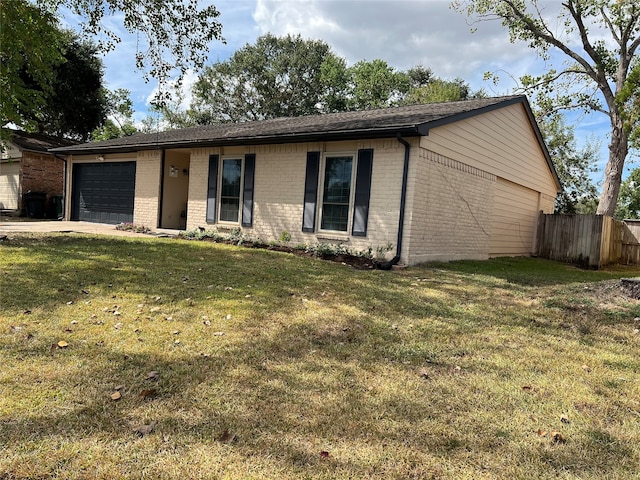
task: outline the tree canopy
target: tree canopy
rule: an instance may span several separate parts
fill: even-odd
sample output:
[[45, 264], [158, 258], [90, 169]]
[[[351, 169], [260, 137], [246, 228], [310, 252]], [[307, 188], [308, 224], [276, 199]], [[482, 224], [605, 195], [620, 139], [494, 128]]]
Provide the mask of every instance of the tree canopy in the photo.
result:
[[[51, 91], [55, 76], [54, 67], [63, 61], [62, 41], [59, 34], [57, 17], [63, 9], [67, 9], [82, 18], [81, 31], [90, 38], [96, 38], [98, 50], [105, 52], [113, 48], [121, 40], [116, 34], [105, 27], [105, 19], [116, 14], [122, 14], [124, 29], [138, 35], [139, 43], [136, 55], [136, 65], [141, 71], [145, 82], [154, 77], [159, 83], [157, 103], [166, 102], [169, 79], [173, 77], [179, 82], [189, 68], [199, 69], [204, 65], [208, 52], [208, 44], [213, 40], [223, 40], [221, 33], [222, 24], [217, 20], [219, 13], [213, 4], [200, 9], [198, 0], [145, 0], [141, 1], [115, 0], [90, 1], [84, 0], [13, 0], [3, 1], [0, 7], [0, 58], [2, 62], [0, 81], [0, 91], [2, 95], [0, 124], [19, 121], [25, 112], [37, 110], [42, 104], [45, 96]], [[31, 85], [23, 81], [24, 75], [31, 79]]]
[[563, 189], [556, 198], [554, 213], [568, 214], [585, 213], [595, 213], [595, 210], [590, 211], [591, 206], [597, 201], [597, 189], [591, 177], [595, 170], [599, 146], [598, 142], [589, 142], [581, 149], [577, 147], [573, 125], [567, 125], [564, 116], [557, 112], [551, 115], [542, 115], [537, 111], [538, 123]]
[[[597, 213], [613, 215], [618, 197], [625, 162], [630, 148], [640, 137], [640, 116], [638, 112], [640, 88], [640, 61], [637, 53], [640, 46], [640, 4], [635, 0], [566, 0], [560, 4], [552, 4], [534, 0], [456, 0], [452, 3], [457, 9], [481, 20], [498, 19], [508, 31], [512, 42], [523, 41], [544, 59], [551, 60], [551, 51], [559, 53], [565, 62], [540, 75], [528, 75], [521, 78], [523, 90], [529, 93], [540, 93], [539, 103], [546, 102], [545, 109], [549, 112], [560, 109], [580, 109], [587, 112], [598, 112], [608, 116], [610, 123], [609, 154]], [[550, 5], [559, 8], [558, 12], [548, 13]]]
[[431, 71], [419, 65], [407, 71], [397, 70], [379, 58], [371, 61], [362, 60], [349, 67], [345, 59], [334, 54], [328, 44], [320, 40], [307, 40], [299, 36], [278, 37], [268, 34], [258, 38], [255, 44], [247, 44], [229, 59], [206, 67], [194, 87], [191, 108], [185, 115], [175, 108], [164, 109], [163, 114], [170, 124], [182, 126], [192, 123], [238, 122], [243, 121], [385, 107], [411, 103], [424, 103], [465, 99], [483, 92], [472, 93], [463, 80], [448, 81], [435, 77]]
[[80, 140], [86, 140], [93, 129], [104, 123], [107, 112], [107, 102], [103, 85], [103, 64], [98, 56], [95, 44], [86, 40], [81, 40], [77, 35], [67, 31], [64, 35], [62, 49], [63, 61], [54, 66], [50, 92], [44, 94], [44, 101], [40, 108], [26, 112], [23, 118], [34, 130], [56, 136], [63, 136]]

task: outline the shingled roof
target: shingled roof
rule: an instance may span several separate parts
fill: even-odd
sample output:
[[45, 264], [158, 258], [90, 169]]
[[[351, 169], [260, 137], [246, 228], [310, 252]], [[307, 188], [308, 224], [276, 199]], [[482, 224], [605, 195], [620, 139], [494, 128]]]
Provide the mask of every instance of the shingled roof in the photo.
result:
[[51, 149], [53, 152], [71, 154], [89, 154], [125, 152], [163, 148], [182, 148], [212, 146], [265, 144], [270, 143], [288, 143], [308, 141], [321, 141], [393, 137], [400, 134], [406, 137], [411, 136], [427, 135], [430, 128], [449, 123], [513, 104], [522, 103], [533, 120], [526, 96], [507, 96], [460, 101], [318, 115], [280, 118], [260, 121], [208, 125], [148, 134], [137, 134], [132, 136], [98, 142], [93, 142]]
[[79, 142], [63, 138], [37, 133], [31, 133], [18, 130], [9, 130], [10, 136], [7, 140], [15, 145], [21, 150], [43, 153], [47, 153], [50, 149], [57, 148], [66, 148], [77, 144]]

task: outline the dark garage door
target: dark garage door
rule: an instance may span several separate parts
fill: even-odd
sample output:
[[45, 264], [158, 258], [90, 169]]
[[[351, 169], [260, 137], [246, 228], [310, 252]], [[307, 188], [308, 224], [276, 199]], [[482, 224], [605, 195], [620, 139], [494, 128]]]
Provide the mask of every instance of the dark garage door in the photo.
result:
[[72, 204], [71, 220], [76, 220], [100, 223], [115, 224], [133, 221], [133, 215], [135, 191], [135, 182], [136, 162], [107, 162], [103, 163], [73, 164]]

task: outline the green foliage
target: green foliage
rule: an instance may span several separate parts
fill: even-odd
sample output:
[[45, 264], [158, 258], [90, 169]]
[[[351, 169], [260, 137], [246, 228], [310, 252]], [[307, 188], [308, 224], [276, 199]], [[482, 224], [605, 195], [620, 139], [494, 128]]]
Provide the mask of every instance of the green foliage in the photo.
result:
[[113, 91], [104, 90], [104, 94], [106, 99], [108, 117], [102, 125], [91, 132], [91, 140], [97, 141], [123, 137], [132, 135], [138, 131], [133, 122], [133, 103], [130, 97], [130, 91], [126, 89], [121, 88]]
[[352, 66], [348, 71], [352, 87], [348, 99], [348, 106], [350, 110], [364, 110], [374, 108], [382, 108], [395, 105], [408, 93], [410, 84], [408, 75], [404, 72], [397, 71], [383, 60], [378, 59], [371, 61], [361, 61]]
[[615, 218], [622, 220], [625, 219], [640, 219], [640, 169], [636, 167], [621, 184], [620, 193], [615, 214]]
[[[120, 0], [91, 1], [83, 0], [11, 0], [2, 2], [0, 13], [0, 90], [2, 97], [0, 112], [0, 126], [12, 122], [23, 125], [34, 118], [40, 119], [41, 109], [46, 107], [47, 97], [55, 92], [56, 67], [64, 63], [64, 39], [58, 28], [57, 16], [62, 9], [67, 9], [83, 20], [82, 31], [89, 36], [98, 36], [98, 49], [103, 52], [111, 50], [120, 40], [116, 34], [106, 28], [104, 18], [117, 14], [122, 14], [124, 29], [138, 35], [136, 66], [142, 71], [145, 81], [155, 77], [159, 83], [157, 103], [161, 104], [167, 100], [168, 79], [176, 72], [178, 83], [189, 68], [199, 68], [203, 66], [208, 53], [208, 44], [213, 40], [222, 40], [221, 25], [217, 20], [219, 13], [213, 5], [200, 9], [197, 1], [174, 0], [131, 2]], [[78, 133], [78, 127], [74, 125], [69, 134], [78, 137], [84, 136], [96, 126], [88, 122], [86, 132]], [[62, 121], [50, 112], [45, 116], [58, 132]], [[78, 124], [84, 118], [94, 118], [96, 114], [80, 111], [72, 123]], [[67, 98], [70, 109], [74, 103]], [[76, 81], [86, 80], [78, 76]]]
[[453, 7], [478, 20], [498, 19], [509, 32], [511, 42], [522, 41], [533, 49], [545, 60], [550, 60], [550, 50], [561, 53], [566, 61], [560, 68], [556, 66], [539, 75], [527, 75], [521, 78], [522, 92], [539, 95], [536, 101], [545, 111], [552, 112], [562, 109], [570, 109], [602, 113], [609, 117], [611, 127], [609, 148], [610, 154], [604, 177], [603, 190], [597, 212], [601, 214], [613, 215], [629, 147], [635, 145], [640, 137], [640, 117], [637, 113], [640, 105], [640, 61], [637, 56], [640, 45], [640, 7], [637, 2], [629, 0], [569, 0], [557, 6], [558, 13], [546, 18], [546, 8], [539, 1], [485, 0], [454, 0]]
[[574, 132], [574, 126], [566, 124], [564, 116], [558, 112], [548, 116], [538, 116], [538, 123], [563, 189], [556, 198], [555, 213], [567, 214], [586, 213], [596, 213], [584, 210], [597, 201], [597, 190], [590, 176], [596, 169], [596, 164], [599, 147], [598, 143], [589, 143], [579, 151], [577, 147]]
[[221, 122], [235, 122], [386, 107], [402, 104], [435, 102], [466, 99], [473, 95], [483, 96], [482, 92], [470, 93], [469, 88], [461, 79], [446, 81], [433, 76], [431, 71], [419, 65], [405, 72], [394, 69], [382, 60], [360, 61], [349, 68], [345, 59], [334, 54], [326, 43], [318, 40], [305, 40], [298, 36], [277, 37], [268, 34], [259, 38], [254, 45], [246, 45], [235, 53], [229, 60], [208, 66], [200, 77], [193, 90], [194, 99], [188, 112], [181, 111], [179, 104], [160, 110], [164, 124], [170, 128]]
[[37, 111], [45, 105], [47, 95], [53, 92], [54, 68], [63, 62], [62, 45], [63, 39], [54, 15], [43, 10], [25, 0], [3, 1], [0, 10], [0, 127], [10, 122], [23, 126], [23, 116]]
[[325, 88], [324, 83], [330, 74], [327, 68], [323, 77], [323, 64], [327, 61], [338, 68], [339, 62], [324, 41], [306, 40], [299, 36], [278, 37], [268, 34], [259, 38], [254, 45], [246, 45], [235, 53], [229, 60], [206, 67], [195, 86], [191, 115], [201, 124], [220, 122], [236, 122], [281, 117], [306, 115], [317, 113]]
[[71, 31], [64, 31], [62, 50], [64, 61], [53, 68], [52, 90], [45, 96], [45, 104], [39, 109], [25, 113], [24, 119], [36, 125], [36, 129], [42, 133], [73, 138], [80, 140], [86, 140], [92, 130], [104, 123], [107, 111], [107, 100], [104, 93], [103, 82], [103, 65], [97, 54], [97, 45], [82, 39]]

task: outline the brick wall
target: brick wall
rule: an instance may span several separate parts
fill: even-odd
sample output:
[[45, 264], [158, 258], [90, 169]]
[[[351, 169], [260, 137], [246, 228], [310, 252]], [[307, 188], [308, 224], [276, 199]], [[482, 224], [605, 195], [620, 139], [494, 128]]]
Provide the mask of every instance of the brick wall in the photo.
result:
[[[256, 161], [254, 185], [254, 227], [242, 229], [246, 235], [268, 241], [277, 241], [285, 230], [291, 237], [290, 244], [342, 243], [355, 250], [377, 249], [391, 243], [395, 248], [397, 233], [404, 147], [394, 139], [345, 142], [307, 143], [228, 148], [196, 149], [191, 153], [187, 231], [200, 227], [211, 229], [237, 228], [240, 224], [206, 224], [206, 204], [208, 173], [208, 159], [210, 154], [218, 154], [222, 158], [228, 155], [256, 154]], [[374, 155], [368, 225], [368, 235], [364, 237], [354, 237], [346, 233], [328, 234], [320, 232], [308, 233], [302, 232], [303, 203], [307, 152], [312, 151], [357, 154], [357, 149], [374, 148]]]
[[38, 192], [43, 192], [47, 194], [47, 202], [46, 211], [49, 211], [51, 204], [51, 196], [56, 195], [62, 195], [64, 188], [64, 161], [51, 155], [23, 151], [20, 170], [20, 176], [21, 192], [19, 201], [20, 207], [24, 207], [23, 195], [29, 191]]
[[415, 149], [416, 157], [412, 158], [410, 169], [407, 210], [407, 217], [405, 225], [405, 246], [402, 261], [412, 265], [429, 261], [446, 261], [460, 259], [488, 259], [489, 249], [491, 217], [496, 176], [465, 164], [421, 148]]
[[159, 205], [161, 178], [161, 151], [157, 150], [150, 151], [141, 151], [137, 153], [135, 190], [134, 211], [133, 220], [136, 225], [143, 226], [154, 229], [158, 226], [159, 216]]

